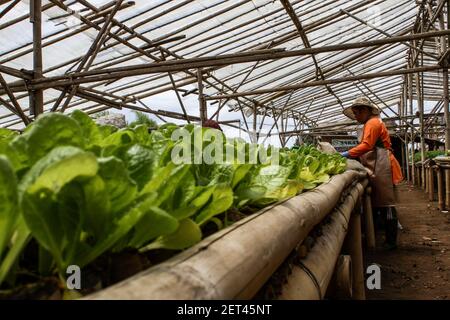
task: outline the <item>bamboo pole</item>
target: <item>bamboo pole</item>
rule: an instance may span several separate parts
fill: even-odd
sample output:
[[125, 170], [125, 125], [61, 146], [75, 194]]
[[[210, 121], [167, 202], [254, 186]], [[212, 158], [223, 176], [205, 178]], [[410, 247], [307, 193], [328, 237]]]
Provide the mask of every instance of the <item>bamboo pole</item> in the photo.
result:
[[438, 205], [440, 211], [444, 210], [445, 206], [444, 193], [443, 174], [443, 170], [441, 166], [439, 165], [438, 164], [436, 169], [437, 171], [437, 176], [438, 196]]
[[[5, 23], [0, 25], [0, 30], [1, 30], [13, 25], [25, 20], [29, 18], [31, 18], [31, 12], [27, 14], [25, 14], [23, 15]], [[50, 3], [43, 6], [42, 7], [42, 11], [45, 11], [53, 7], [55, 5], [51, 3]], [[73, 0], [71, 4], [74, 2]]]
[[367, 187], [363, 196], [364, 197], [363, 202], [363, 209], [365, 225], [365, 234], [366, 238], [367, 246], [370, 249], [375, 249], [376, 245], [375, 232], [374, 225], [372, 208], [371, 201], [371, 188]]
[[[424, 118], [424, 114], [425, 110], [424, 105], [425, 101], [424, 92], [424, 87], [423, 82], [424, 74], [420, 72], [420, 76], [419, 81], [421, 82], [420, 89], [421, 90], [420, 99], [419, 112], [420, 112], [419, 116], [420, 126], [421, 148], [421, 155], [422, 169], [421, 173], [422, 183], [422, 188], [426, 190], [426, 168], [425, 163], [426, 159], [425, 152], [425, 139]], [[421, 54], [421, 66], [423, 66], [423, 54]]]
[[[190, 122], [186, 109], [182, 100], [180, 94], [177, 89], [176, 86], [175, 82], [171, 73], [169, 71], [168, 75], [173, 87], [173, 91], [174, 91], [181, 108], [184, 115], [185, 115], [186, 119], [186, 120], [189, 124]], [[163, 51], [161, 49], [161, 56], [163, 61], [165, 61], [165, 56]]]
[[340, 255], [336, 264], [335, 270], [328, 289], [326, 296], [333, 300], [339, 299], [340, 300], [344, 300], [351, 299], [353, 295], [353, 291], [352, 289], [353, 285], [352, 272], [352, 268], [351, 257], [348, 255]]
[[351, 257], [352, 261], [353, 279], [353, 298], [357, 300], [365, 300], [365, 290], [363, 256], [362, 250], [361, 223], [361, 216], [357, 206], [355, 206], [349, 222], [349, 229], [347, 237], [344, 246]]
[[[65, 28], [55, 32], [42, 38], [43, 41], [46, 40], [42, 45], [43, 48], [54, 44], [86, 31], [90, 29], [92, 25], [84, 25], [66, 34], [61, 34], [66, 31], [70, 30], [70, 27]], [[105, 19], [104, 15], [108, 13], [112, 10], [110, 6], [115, 4], [115, 0], [111, 3], [109, 3], [101, 7], [101, 11], [93, 14], [89, 14], [83, 18], [84, 20], [97, 25], [104, 23]], [[27, 49], [1, 60], [0, 62], [1, 64], [12, 61], [19, 58], [24, 56], [32, 52], [32, 47], [31, 49]], [[21, 46], [5, 52], [3, 55], [8, 54], [26, 48], [34, 43], [30, 42]], [[80, 60], [84, 57], [82, 55], [81, 57], [72, 59], [66, 62], [60, 67], [65, 66]], [[121, 10], [130, 6], [129, 5], [125, 4], [121, 6]], [[54, 67], [51, 68], [44, 71], [46, 72], [53, 71]], [[100, 20], [94, 21], [99, 18]], [[45, 6], [43, 6], [43, 11]]]
[[201, 122], [202, 124], [208, 119], [207, 114], [207, 108], [205, 98], [203, 92], [202, 70], [200, 67], [197, 71], [198, 85], [198, 91], [199, 109]]
[[450, 208], [450, 168], [446, 166], [443, 166], [444, 170], [445, 189], [445, 206], [448, 211]]
[[[280, 11], [279, 9], [264, 15], [260, 15], [255, 19], [250, 20], [226, 30], [214, 34], [214, 36], [203, 38], [192, 44], [190, 41], [187, 45], [178, 49], [179, 51], [184, 50], [190, 47], [203, 42], [209, 40], [213, 37], [225, 36], [229, 37], [233, 33], [232, 31], [244, 26], [250, 25], [248, 30], [252, 30], [255, 26], [250, 24], [256, 21], [262, 21], [261, 26], [270, 22], [266, 18], [272, 13]], [[266, 39], [267, 31], [273, 30], [272, 28], [276, 26], [280, 27], [280, 23], [277, 23], [279, 19], [274, 18], [274, 21], [267, 27], [263, 31], [263, 36], [260, 37], [264, 39], [265, 44], [261, 45], [255, 45], [248, 47], [240, 51], [245, 51], [257, 49], [266, 46], [266, 44], [271, 44], [271, 46], [278, 46], [296, 36], [295, 34], [291, 33], [286, 37], [281, 37], [277, 36], [273, 39], [280, 40], [276, 42], [272, 39]], [[338, 17], [343, 14], [338, 13], [316, 21], [310, 25], [306, 26], [305, 30], [312, 31], [316, 30], [324, 24]], [[372, 3], [377, 0], [369, 0], [351, 7], [349, 10], [359, 8], [366, 4]], [[214, 47], [209, 51], [212, 51], [225, 46], [220, 39], [212, 45], [218, 45], [218, 47]], [[260, 40], [254, 35], [261, 31], [260, 28], [255, 28], [258, 32], [247, 36], [255, 40]], [[200, 20], [201, 21], [205, 21], [214, 18], [218, 13], [213, 14]], [[243, 36], [237, 40], [231, 39], [232, 43], [241, 43], [244, 38]], [[303, 12], [304, 16], [315, 11], [313, 8], [312, 8], [308, 11]], [[239, 51], [239, 48], [243, 45], [239, 45], [231, 50], [233, 51]], [[196, 26], [200, 21], [195, 21], [191, 26]], [[193, 51], [188, 53], [189, 56], [197, 52]], [[167, 34], [159, 38], [164, 38], [171, 35]], [[139, 54], [138, 54], [132, 58], [139, 57]], [[286, 19], [281, 22], [289, 21]], [[295, 1], [294, 3], [299, 3], [299, 1]], [[255, 5], [257, 10], [259, 7]], [[223, 22], [224, 26], [227, 22]], [[183, 31], [179, 29], [178, 32]], [[227, 10], [233, 6], [226, 9]]]
[[[371, 28], [388, 37], [392, 37], [392, 35], [380, 29], [364, 20], [359, 18], [354, 15], [343, 9], [340, 10], [350, 17]], [[406, 42], [401, 42], [401, 44], [403, 44], [408, 47], [418, 51], [430, 57], [434, 58], [434, 60], [438, 60], [438, 56], [429, 53], [417, 47], [412, 46]]]
[[[440, 0], [440, 2], [433, 16], [428, 22], [427, 26], [425, 28], [423, 22], [421, 26], [423, 30], [428, 31], [438, 17], [443, 7], [446, 0]], [[416, 62], [418, 58], [420, 53], [419, 52], [415, 52], [415, 55], [412, 61], [413, 66]], [[423, 8], [424, 2], [421, 3], [421, 8], [422, 9], [418, 11], [418, 17], [417, 15], [416, 23], [418, 23], [419, 19], [420, 13]], [[425, 42], [423, 39], [419, 48], [423, 48]]]
[[[280, 0], [283, 6], [290, 17], [296, 28], [301, 38], [305, 48], [311, 48], [311, 46], [305, 31], [299, 18], [298, 17], [289, 0]], [[311, 54], [311, 57], [315, 66], [316, 72], [322, 80], [326, 80], [324, 75], [314, 54]], [[335, 97], [340, 105], [343, 107], [342, 102], [329, 85], [325, 85], [325, 87], [329, 93]]]
[[[325, 294], [332, 278], [347, 232], [348, 228], [351, 228], [348, 221], [352, 221], [352, 211], [356, 204], [358, 198], [364, 193], [364, 188], [361, 184], [357, 184], [351, 191], [342, 204], [336, 210], [332, 212], [329, 219], [330, 223], [322, 227], [322, 236], [316, 239], [314, 245], [306, 257], [295, 262], [291, 267], [291, 272], [285, 284], [283, 285], [279, 300], [321, 300], [325, 298]], [[347, 270], [353, 272], [354, 268], [353, 266]], [[352, 279], [351, 274], [346, 277]]]
[[428, 192], [429, 190], [429, 201], [434, 201], [434, 165], [430, 165], [428, 169], [429, 171], [429, 181], [428, 186], [429, 184]]
[[[421, 80], [423, 76], [419, 70], [415, 75], [416, 85], [416, 94], [418, 98], [419, 118], [420, 131], [421, 163], [421, 173], [419, 177], [420, 179], [420, 185], [423, 189], [425, 186], [424, 182], [425, 180], [425, 168], [424, 164], [425, 160], [425, 154], [424, 131], [424, 125], [423, 121], [424, 105], [423, 89], [422, 85]], [[421, 24], [422, 30], [424, 26], [424, 21], [423, 18]]]
[[[87, 53], [81, 61], [77, 68], [77, 73], [83, 70], [88, 71], [97, 55], [101, 47], [105, 42], [107, 34], [109, 34], [113, 26], [112, 21], [114, 16], [119, 10], [122, 4], [123, 0], [117, 0], [116, 4], [111, 12], [97, 35], [95, 39], [92, 43]], [[67, 89], [62, 92], [60, 97], [52, 109], [52, 111], [56, 111], [60, 103], [64, 97], [67, 92], [69, 92], [69, 94], [61, 108], [62, 113], [68, 106], [71, 100], [77, 91], [79, 86], [73, 86], [70, 91]]]
[[10, 100], [14, 107], [13, 112], [14, 109], [24, 123], [25, 125], [29, 125], [30, 121], [23, 111], [17, 100], [9, 88], [9, 87], [2, 75], [0, 74], [0, 86], [2, 86], [5, 90]]
[[364, 80], [376, 78], [380, 78], [401, 75], [412, 73], [424, 72], [428, 72], [435, 71], [442, 68], [439, 66], [428, 66], [426, 67], [420, 67], [409, 69], [401, 69], [393, 71], [371, 73], [355, 76], [351, 76], [340, 78], [325, 80], [314, 81], [288, 86], [257, 90], [236, 93], [224, 95], [216, 95], [208, 97], [207, 96], [207, 100], [217, 100], [235, 97], [247, 96], [252, 95], [258, 95], [268, 93], [284, 91], [283, 92], [304, 88], [316, 86], [322, 86], [326, 84], [332, 84], [346, 82], [352, 82], [358, 80]]
[[[415, 160], [414, 155], [415, 157], [414, 140], [414, 132], [412, 128], [411, 129], [410, 135], [411, 139], [411, 178], [413, 186], [415, 184], [416, 176], [415, 164]], [[409, 113], [411, 117], [413, 114], [413, 100], [412, 77], [412, 73], [406, 76], [408, 76], [408, 82], [409, 102]], [[409, 63], [408, 62], [410, 68], [411, 66], [410, 61]], [[413, 121], [412, 119], [412, 123], [413, 125]]]
[[444, 110], [445, 124], [445, 151], [450, 150], [450, 122], [449, 101], [449, 97], [448, 76], [448, 70], [445, 68], [443, 68], [443, 86], [444, 104], [443, 106]]
[[[33, 79], [39, 80], [43, 77], [42, 44], [42, 0], [30, 0], [30, 13], [31, 19], [30, 21], [33, 25], [33, 71], [34, 69]], [[35, 89], [31, 91], [30, 98], [31, 114], [37, 117], [43, 112], [43, 89]]]
[[[216, 66], [258, 61], [259, 60], [269, 60], [303, 55], [352, 49], [381, 45], [416, 39], [446, 35], [450, 34], [450, 30], [437, 31], [420, 34], [415, 34], [365, 42], [342, 44], [338, 45], [326, 46], [319, 48], [315, 48], [287, 51], [271, 50], [270, 53], [250, 52], [211, 57], [207, 57], [187, 59], [132, 66], [99, 70], [93, 70], [86, 72], [72, 74], [71, 78], [82, 77], [120, 72], [117, 77], [122, 77], [160, 72], [177, 71], [183, 71], [187, 69], [200, 68], [210, 66]], [[59, 76], [57, 77], [49, 77], [40, 81], [33, 82], [32, 87], [44, 82], [52, 82], [58, 80], [67, 80], [69, 76]], [[106, 79], [104, 75], [100, 80]], [[12, 88], [18, 85], [10, 85]], [[115, 78], [111, 76], [109, 79]]]
[[0, 11], [0, 19], [5, 16], [8, 12], [14, 8], [16, 4], [17, 4], [21, 1], [19, 0], [15, 0], [7, 6], [1, 13]]
[[[345, 59], [343, 61], [339, 61], [339, 63], [346, 64], [356, 62], [356, 57], [366, 54], [372, 51], [373, 50], [366, 50], [362, 52]], [[291, 67], [290, 69], [300, 62], [300, 60], [296, 59], [293, 60], [283, 65], [283, 68], [287, 68]], [[325, 39], [322, 40], [325, 42], [330, 40], [334, 40], [335, 34], [330, 34], [330, 36]], [[267, 74], [265, 75], [269, 74], [274, 71], [277, 70], [278, 66], [274, 69], [270, 69], [264, 72], [262, 75]], [[351, 25], [350, 27], [343, 30], [342, 31], [343, 33], [352, 31], [354, 29]], [[239, 72], [238, 74], [234, 74], [224, 79], [225, 81], [234, 77], [238, 76]], [[357, 37], [364, 35], [362, 34], [358, 34], [354, 36]], [[325, 71], [325, 68], [323, 71], [324, 74], [329, 72], [329, 70]], [[404, 33], [400, 33], [397, 35], [401, 35]], [[265, 63], [264, 66], [268, 64], [269, 63]], [[305, 30], [308, 29], [306, 26]], [[324, 61], [326, 61], [325, 58]]]
[[336, 206], [343, 190], [350, 186], [353, 181], [365, 178], [366, 174], [353, 171], [348, 171], [340, 175], [333, 176], [329, 182], [318, 187], [312, 192], [303, 194], [281, 203], [262, 210], [209, 237], [193, 247], [167, 261], [113, 286], [87, 297], [87, 299], [241, 299], [251, 299], [285, 259], [317, 224]]
[[[393, 113], [400, 118], [400, 117], [399, 113], [389, 106], [372, 90], [362, 81], [360, 80], [358, 80], [359, 83], [363, 85], [366, 89], [388, 109]], [[352, 76], [356, 76], [350, 70], [346, 68], [346, 69]], [[370, 97], [366, 95], [367, 98], [373, 102], [371, 98]], [[385, 114], [386, 114], [382, 108], [381, 111]], [[411, 127], [413, 130], [417, 130], [412, 126]], [[360, 91], [363, 93], [364, 93], [362, 90]], [[375, 103], [374, 103], [375, 105], [377, 104]], [[408, 123], [407, 123], [408, 125], [410, 124]]]

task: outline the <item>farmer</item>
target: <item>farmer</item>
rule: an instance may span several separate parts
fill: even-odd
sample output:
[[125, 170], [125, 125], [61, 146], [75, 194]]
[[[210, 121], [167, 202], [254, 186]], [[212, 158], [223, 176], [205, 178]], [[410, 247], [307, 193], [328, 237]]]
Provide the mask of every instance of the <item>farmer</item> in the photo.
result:
[[400, 183], [403, 179], [400, 166], [392, 151], [391, 142], [387, 128], [379, 116], [380, 110], [365, 97], [359, 97], [351, 105], [342, 111], [348, 117], [364, 125], [362, 136], [359, 144], [355, 147], [340, 154], [347, 158], [358, 158], [368, 171], [372, 189], [372, 205], [374, 209], [374, 213], [378, 212], [385, 221], [385, 240], [384, 247], [387, 249], [395, 249], [397, 246], [397, 232], [398, 220], [395, 207], [394, 185]]

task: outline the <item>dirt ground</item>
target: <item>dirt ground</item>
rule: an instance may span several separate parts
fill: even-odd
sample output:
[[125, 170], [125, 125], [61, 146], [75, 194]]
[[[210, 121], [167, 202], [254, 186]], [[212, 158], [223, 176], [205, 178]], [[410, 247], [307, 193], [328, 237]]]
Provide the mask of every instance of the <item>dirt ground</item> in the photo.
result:
[[429, 202], [427, 194], [420, 188], [405, 183], [399, 186], [399, 203], [397, 207], [400, 222], [404, 230], [399, 230], [398, 249], [391, 251], [385, 251], [379, 247], [382, 240], [382, 232], [377, 232], [377, 250], [370, 252], [366, 249], [365, 256], [365, 264], [377, 263], [381, 268], [381, 290], [367, 290], [367, 299], [386, 299], [390, 300], [405, 299], [450, 300], [450, 212], [441, 212], [437, 207], [437, 202]]

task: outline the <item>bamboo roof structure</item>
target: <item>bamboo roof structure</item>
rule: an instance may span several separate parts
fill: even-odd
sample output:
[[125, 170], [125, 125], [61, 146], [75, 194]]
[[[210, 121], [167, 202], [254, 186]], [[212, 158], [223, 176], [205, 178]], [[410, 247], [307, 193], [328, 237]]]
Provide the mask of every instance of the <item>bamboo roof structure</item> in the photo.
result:
[[[429, 128], [436, 137], [436, 124], [440, 129], [438, 137], [450, 137], [448, 126], [448, 64], [450, 37], [448, 0], [323, 0], [154, 0], [150, 1], [98, 0], [0, 0], [0, 127], [22, 128], [38, 115], [47, 112], [69, 112], [77, 108], [92, 113], [114, 108], [135, 110], [188, 121], [203, 121], [231, 111], [243, 118], [247, 132], [261, 130], [265, 119], [272, 118], [269, 131], [277, 131], [281, 138], [307, 130], [320, 129], [322, 124], [345, 123], [353, 130], [354, 126], [341, 112], [358, 96], [365, 95], [381, 108], [383, 117], [395, 118], [402, 134], [425, 136]], [[147, 105], [145, 100], [167, 91], [174, 91], [179, 104], [177, 112]], [[184, 105], [183, 100], [192, 95], [198, 96], [198, 108], [195, 112]], [[419, 110], [420, 126], [412, 122]], [[424, 109], [424, 101], [434, 104], [432, 108]], [[287, 121], [293, 121], [295, 128], [288, 130]], [[443, 117], [447, 126], [436, 120]], [[426, 112], [434, 117], [423, 117]]]

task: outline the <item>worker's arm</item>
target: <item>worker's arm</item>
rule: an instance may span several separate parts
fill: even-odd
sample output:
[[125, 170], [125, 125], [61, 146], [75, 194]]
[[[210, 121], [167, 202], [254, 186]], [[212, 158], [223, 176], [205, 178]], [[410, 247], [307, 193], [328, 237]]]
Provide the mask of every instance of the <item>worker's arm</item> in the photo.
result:
[[363, 137], [361, 143], [356, 146], [348, 151], [350, 158], [356, 158], [372, 150], [375, 146], [376, 142], [379, 137], [381, 133], [381, 125], [379, 121], [375, 118], [369, 120], [366, 124], [364, 128]]

